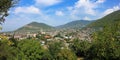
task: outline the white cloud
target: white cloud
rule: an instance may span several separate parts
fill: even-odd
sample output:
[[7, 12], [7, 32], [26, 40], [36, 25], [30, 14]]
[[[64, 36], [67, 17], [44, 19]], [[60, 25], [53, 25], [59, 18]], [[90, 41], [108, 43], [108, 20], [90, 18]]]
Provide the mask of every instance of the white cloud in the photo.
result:
[[92, 5], [89, 0], [79, 0], [79, 1], [75, 3], [76, 5], [74, 6], [78, 8], [83, 7], [88, 7], [92, 6]]
[[25, 13], [36, 14], [40, 14], [40, 10], [37, 8], [33, 6], [28, 6], [30, 7], [17, 7], [14, 12], [15, 13]]
[[120, 10], [120, 6], [115, 6], [112, 8], [108, 9], [103, 12], [103, 15], [106, 15], [118, 10]]
[[82, 19], [87, 20], [92, 20], [88, 17], [86, 16]]
[[36, 4], [44, 6], [49, 6], [62, 2], [62, 0], [35, 0]]
[[65, 14], [61, 11], [57, 11], [54, 13], [58, 16], [63, 16]]
[[104, 0], [97, 0], [96, 3], [104, 3], [106, 1]]
[[[102, 4], [107, 0], [79, 0], [76, 2], [75, 3], [73, 6], [68, 6], [66, 9], [68, 10], [67, 14], [68, 13], [69, 16], [70, 14], [70, 18], [73, 19], [90, 19], [87, 17], [83, 17], [86, 16], [92, 16], [93, 18], [97, 15], [95, 14], [98, 14], [100, 12], [96, 9], [99, 9], [101, 7], [101, 3]], [[65, 11], [65, 13], [66, 13], [66, 12]], [[82, 17], [84, 18], [81, 18]], [[93, 17], [93, 16], [94, 16], [94, 17]]]
[[94, 3], [89, 0], [79, 0], [79, 1], [75, 3], [75, 9], [84, 9], [84, 11], [86, 14], [95, 15], [95, 10], [94, 9], [96, 6]]
[[95, 16], [96, 14], [96, 10], [100, 4], [104, 3], [106, 1], [104, 0], [99, 0], [95, 1], [91, 0], [78, 0], [73, 7], [67, 7], [67, 9], [73, 13], [70, 14], [80, 14], [82, 11], [83, 14], [87, 14]]
[[67, 8], [70, 12], [73, 8], [74, 7], [67, 7]]

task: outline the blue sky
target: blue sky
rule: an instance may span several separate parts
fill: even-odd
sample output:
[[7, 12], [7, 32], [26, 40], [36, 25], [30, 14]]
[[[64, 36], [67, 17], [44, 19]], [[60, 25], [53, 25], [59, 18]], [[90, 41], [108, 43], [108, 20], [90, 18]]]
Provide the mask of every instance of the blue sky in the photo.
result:
[[114, 11], [119, 10], [120, 10], [120, 0], [20, 0], [18, 4], [13, 8], [12, 7], [9, 11], [10, 14], [7, 18], [6, 16], [6, 20], [4, 24], [2, 25], [3, 29], [2, 31], [12, 31], [17, 29], [29, 23], [34, 21], [42, 23], [45, 23], [52, 26], [56, 26], [64, 24], [71, 21], [78, 20], [95, 20], [101, 18], [106, 15]]

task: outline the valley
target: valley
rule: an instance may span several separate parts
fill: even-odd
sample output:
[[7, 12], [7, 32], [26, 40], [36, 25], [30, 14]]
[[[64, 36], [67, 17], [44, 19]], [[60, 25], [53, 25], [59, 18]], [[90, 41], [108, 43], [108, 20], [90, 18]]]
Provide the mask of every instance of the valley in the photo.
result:
[[[58, 26], [51, 26], [44, 23], [42, 23], [34, 21], [23, 26], [13, 31], [7, 32], [0, 32], [0, 60], [120, 60], [120, 10], [117, 10], [99, 19], [89, 21], [84, 19], [71, 21], [65, 24]], [[32, 13], [31, 15], [35, 15], [33, 14], [34, 12], [32, 11], [35, 11], [37, 15], [38, 16], [43, 18], [43, 20], [48, 18], [48, 16], [44, 16], [43, 12], [40, 11], [36, 8], [32, 6], [31, 5], [29, 10], [29, 8], [25, 9], [30, 11], [25, 11], [20, 7], [17, 9], [19, 10], [13, 13], [17, 14], [18, 12], [23, 13], [27, 13], [28, 17], [29, 15], [28, 12]], [[6, 16], [8, 15], [6, 11], [3, 13], [2, 14], [0, 9], [0, 18], [1, 16], [0, 22], [1, 24], [4, 23], [4, 16]], [[88, 11], [87, 12], [93, 12], [92, 9], [89, 11], [90, 7], [88, 5], [86, 5], [91, 3], [89, 2], [93, 0], [79, 0], [81, 2], [76, 3], [76, 4], [87, 1], [87, 2], [88, 3], [84, 5], [87, 6]], [[56, 15], [63, 16], [64, 14], [60, 11], [56, 11]], [[5, 2], [8, 1], [10, 5], [11, 4], [13, 3], [9, 1], [15, 1], [13, 0], [5, 0]], [[101, 0], [97, 2], [93, 4], [97, 4], [100, 3], [104, 0]], [[79, 5], [74, 8], [69, 8], [69, 10], [71, 10], [79, 7]], [[37, 19], [36, 16], [33, 16], [33, 18]], [[44, 0], [38, 0], [44, 2], [48, 0], [42, 1]], [[92, 5], [91, 9], [94, 5], [90, 4]], [[19, 16], [21, 17], [25, 16], [24, 14], [23, 16]], [[0, 3], [3, 1], [0, 0], [0, 1]], [[27, 17], [26, 17], [27, 20], [29, 18]], [[86, 19], [89, 19], [87, 16]], [[0, 8], [2, 5], [0, 4]], [[65, 18], [69, 18], [71, 17], [67, 17]], [[58, 1], [55, 0], [57, 3]], [[75, 12], [73, 13], [76, 13], [76, 9]], [[81, 4], [80, 7], [82, 6]]]

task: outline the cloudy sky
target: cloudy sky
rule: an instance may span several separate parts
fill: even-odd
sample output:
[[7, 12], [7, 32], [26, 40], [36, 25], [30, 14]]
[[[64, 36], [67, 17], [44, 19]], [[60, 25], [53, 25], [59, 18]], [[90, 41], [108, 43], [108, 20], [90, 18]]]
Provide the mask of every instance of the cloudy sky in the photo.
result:
[[52, 26], [56, 26], [64, 24], [71, 21], [78, 20], [95, 20], [101, 18], [106, 15], [114, 11], [119, 10], [120, 10], [120, 0], [20, 0], [18, 4], [13, 8], [11, 8], [9, 12], [10, 14], [6, 19], [5, 23], [2, 25], [3, 29], [2, 31], [12, 31], [21, 27], [29, 23], [34, 21], [42, 23], [45, 23]]

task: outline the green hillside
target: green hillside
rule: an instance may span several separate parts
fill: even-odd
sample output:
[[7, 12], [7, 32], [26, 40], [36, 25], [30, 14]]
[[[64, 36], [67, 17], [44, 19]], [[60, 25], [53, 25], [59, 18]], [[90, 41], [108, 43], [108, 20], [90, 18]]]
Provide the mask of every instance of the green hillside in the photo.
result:
[[22, 27], [15, 31], [18, 32], [34, 32], [43, 30], [46, 31], [54, 28], [50, 26], [43, 23], [33, 22], [30, 23]]
[[99, 19], [92, 23], [87, 26], [87, 27], [96, 28], [105, 26], [113, 23], [117, 20], [120, 20], [120, 10], [116, 11], [103, 17], [104, 18]]
[[81, 20], [75, 20], [77, 21], [73, 21], [63, 25], [59, 26], [56, 27], [59, 29], [69, 29], [74, 28], [74, 29], [78, 28], [82, 28], [91, 23], [93, 21]]
[[77, 21], [73, 21], [63, 25], [55, 27], [50, 26], [43, 23], [33, 22], [26, 25], [16, 30], [15, 32], [31, 32], [44, 31], [48, 31], [56, 29], [72, 29], [72, 28], [76, 29], [80, 28], [80, 29], [91, 23], [93, 21], [80, 20], [75, 20]]

